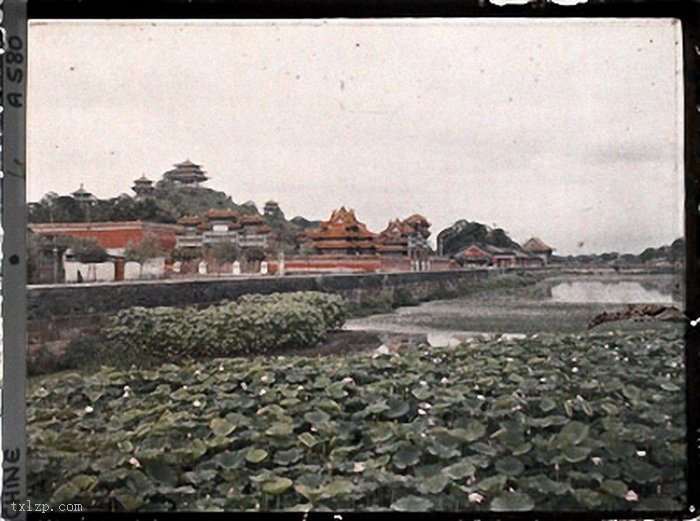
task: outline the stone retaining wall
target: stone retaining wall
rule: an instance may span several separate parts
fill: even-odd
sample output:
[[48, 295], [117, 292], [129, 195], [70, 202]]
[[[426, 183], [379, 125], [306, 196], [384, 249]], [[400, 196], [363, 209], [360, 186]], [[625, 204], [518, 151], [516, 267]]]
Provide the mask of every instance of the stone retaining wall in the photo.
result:
[[396, 288], [406, 288], [418, 299], [435, 298], [455, 290], [466, 281], [487, 278], [495, 273], [487, 270], [455, 270], [436, 272], [413, 272], [374, 274], [330, 274], [318, 275], [203, 278], [173, 281], [152, 281], [28, 286], [28, 328], [30, 353], [42, 346], [57, 353], [73, 338], [97, 332], [110, 316], [119, 310], [133, 306], [181, 306], [192, 305], [205, 306], [226, 299], [233, 300], [245, 294], [317, 290], [337, 293], [354, 302], [373, 297], [390, 296]]

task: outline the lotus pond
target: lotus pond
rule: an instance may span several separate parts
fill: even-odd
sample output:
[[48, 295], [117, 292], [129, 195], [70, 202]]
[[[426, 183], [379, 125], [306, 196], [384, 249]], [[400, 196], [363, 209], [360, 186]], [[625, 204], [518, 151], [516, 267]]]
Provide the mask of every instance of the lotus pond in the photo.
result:
[[383, 356], [230, 358], [183, 365], [165, 364], [155, 369], [124, 371], [106, 368], [93, 374], [65, 373], [37, 379], [28, 398], [29, 498], [47, 503], [82, 502], [87, 510], [405, 510], [409, 511], [651, 509], [681, 509], [684, 501], [685, 435], [682, 327], [666, 325], [639, 331], [533, 335], [523, 339], [473, 339], [454, 348], [410, 348]]

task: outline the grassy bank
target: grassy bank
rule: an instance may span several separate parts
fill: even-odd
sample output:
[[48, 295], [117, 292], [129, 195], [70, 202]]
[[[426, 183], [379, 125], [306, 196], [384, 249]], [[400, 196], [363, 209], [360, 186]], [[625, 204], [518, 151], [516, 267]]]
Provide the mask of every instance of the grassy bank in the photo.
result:
[[423, 302], [438, 300], [459, 298], [497, 291], [512, 290], [533, 286], [548, 276], [543, 273], [527, 272], [507, 274], [492, 274], [485, 279], [455, 281], [449, 285], [438, 289], [428, 298], [419, 298], [407, 288], [398, 288], [390, 295], [380, 295], [367, 297], [358, 302], [350, 303], [348, 308], [349, 316], [353, 318], [359, 318], [379, 314], [388, 313], [400, 307], [415, 306]]

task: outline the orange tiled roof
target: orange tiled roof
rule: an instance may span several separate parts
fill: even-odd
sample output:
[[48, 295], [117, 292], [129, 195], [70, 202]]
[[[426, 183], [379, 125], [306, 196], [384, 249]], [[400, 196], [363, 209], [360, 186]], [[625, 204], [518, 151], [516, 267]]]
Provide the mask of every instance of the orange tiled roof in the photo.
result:
[[360, 241], [338, 240], [327, 240], [329, 241], [324, 241], [320, 244], [316, 244], [316, 247], [320, 249], [338, 249], [357, 248], [361, 248], [370, 249], [374, 247], [373, 243], [370, 241]]
[[348, 210], [342, 207], [340, 209], [333, 211], [330, 219], [321, 223], [320, 227], [306, 232], [306, 236], [314, 240], [351, 238], [354, 239], [364, 239], [373, 240], [377, 235], [367, 230], [365, 223], [358, 221], [353, 210]]
[[226, 208], [227, 209], [211, 209], [205, 213], [205, 217], [209, 219], [233, 219], [238, 218], [239, 214], [235, 210]]
[[243, 224], [264, 224], [266, 223], [265, 219], [261, 216], [256, 214], [245, 214], [240, 217], [240, 222]]
[[523, 244], [522, 249], [525, 251], [535, 253], [546, 253], [550, 252], [555, 249], [549, 246], [540, 239], [536, 237], [531, 238]]
[[200, 216], [193, 216], [187, 215], [178, 219], [176, 223], [184, 225], [193, 224], [200, 224], [202, 220]]

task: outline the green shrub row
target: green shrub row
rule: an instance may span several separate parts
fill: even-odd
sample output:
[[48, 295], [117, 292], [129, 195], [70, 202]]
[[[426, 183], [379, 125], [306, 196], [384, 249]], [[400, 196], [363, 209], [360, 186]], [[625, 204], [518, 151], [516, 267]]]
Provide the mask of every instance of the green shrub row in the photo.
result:
[[266, 295], [247, 295], [234, 302], [227, 302], [198, 310], [192, 307], [185, 308], [159, 307], [152, 308], [134, 307], [117, 312], [103, 332], [107, 341], [124, 356], [134, 353], [171, 359], [186, 357], [199, 358], [273, 352], [282, 349], [311, 346], [325, 339], [328, 331], [340, 328], [345, 320], [345, 304], [340, 296], [318, 292], [297, 292]]

